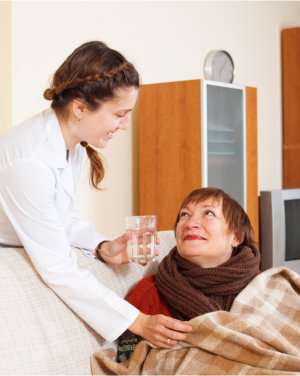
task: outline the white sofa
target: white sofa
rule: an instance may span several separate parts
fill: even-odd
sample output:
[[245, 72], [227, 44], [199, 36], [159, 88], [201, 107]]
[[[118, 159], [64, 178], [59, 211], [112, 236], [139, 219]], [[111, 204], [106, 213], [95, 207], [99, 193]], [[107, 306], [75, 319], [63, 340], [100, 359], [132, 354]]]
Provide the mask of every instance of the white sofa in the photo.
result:
[[[0, 375], [85, 375], [90, 374], [90, 356], [101, 348], [112, 347], [112, 344], [108, 343], [86, 324], [55, 295], [43, 282], [33, 267], [24, 249], [0, 248]], [[175, 243], [173, 231], [159, 232], [160, 243], [159, 248], [160, 255], [156, 261], [144, 267], [136, 264], [130, 264], [119, 266], [109, 266], [97, 260], [87, 257], [80, 251], [76, 250], [79, 265], [90, 270], [101, 282], [112, 289], [123, 298], [132, 286], [144, 276], [155, 272], [159, 261], [168, 253]]]

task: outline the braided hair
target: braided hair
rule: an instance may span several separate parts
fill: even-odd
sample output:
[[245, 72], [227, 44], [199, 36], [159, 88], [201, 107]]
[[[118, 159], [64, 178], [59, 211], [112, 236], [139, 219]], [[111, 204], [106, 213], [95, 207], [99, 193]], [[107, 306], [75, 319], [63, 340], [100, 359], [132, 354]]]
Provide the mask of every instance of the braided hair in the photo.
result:
[[[133, 87], [139, 88], [140, 84], [139, 75], [132, 63], [128, 62], [121, 53], [108, 47], [105, 43], [98, 41], [92, 41], [84, 44], [75, 49], [56, 71], [54, 75], [50, 87], [44, 91], [44, 98], [52, 101], [51, 106], [57, 113], [63, 113], [70, 102], [75, 99], [80, 99], [88, 105], [91, 110], [96, 110], [100, 107], [102, 103], [115, 97], [117, 89]], [[84, 139], [80, 144], [85, 148], [90, 161], [90, 184], [96, 189], [100, 189], [99, 185], [104, 176], [104, 168], [100, 153], [90, 146]]]

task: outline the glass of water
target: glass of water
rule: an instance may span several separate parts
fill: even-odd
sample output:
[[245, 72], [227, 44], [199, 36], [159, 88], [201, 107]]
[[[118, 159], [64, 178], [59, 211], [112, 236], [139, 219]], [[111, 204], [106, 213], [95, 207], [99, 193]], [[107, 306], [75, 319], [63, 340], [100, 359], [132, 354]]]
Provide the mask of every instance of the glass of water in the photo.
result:
[[127, 249], [130, 262], [145, 264], [155, 260], [156, 233], [156, 227], [157, 219], [155, 215], [147, 215], [143, 216], [129, 216], [125, 217], [126, 230], [132, 232], [131, 240], [128, 240]]

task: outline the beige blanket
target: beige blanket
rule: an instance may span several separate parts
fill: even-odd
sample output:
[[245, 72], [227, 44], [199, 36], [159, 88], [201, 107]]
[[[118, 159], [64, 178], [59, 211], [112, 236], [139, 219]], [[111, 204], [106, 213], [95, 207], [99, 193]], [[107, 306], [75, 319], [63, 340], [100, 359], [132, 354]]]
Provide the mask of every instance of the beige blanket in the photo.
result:
[[192, 374], [196, 375], [218, 375], [249, 374], [253, 375], [286, 374], [300, 374], [300, 276], [286, 268], [280, 267], [271, 269], [257, 276], [237, 297], [230, 312], [221, 311], [209, 313], [193, 319], [190, 322], [194, 329], [188, 336], [186, 341], [178, 344], [174, 349], [170, 350], [155, 348], [145, 341], [140, 342], [129, 362], [117, 363], [113, 360], [115, 356], [113, 350], [94, 354], [91, 359], [91, 368], [94, 375], [104, 374], [131, 375], [139, 374], [158, 375]]

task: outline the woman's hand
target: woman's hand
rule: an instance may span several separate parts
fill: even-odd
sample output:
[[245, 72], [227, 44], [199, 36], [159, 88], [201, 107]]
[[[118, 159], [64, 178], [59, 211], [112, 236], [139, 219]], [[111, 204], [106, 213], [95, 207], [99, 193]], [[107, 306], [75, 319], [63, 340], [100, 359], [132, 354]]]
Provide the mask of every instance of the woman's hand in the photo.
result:
[[129, 262], [129, 260], [127, 252], [127, 242], [131, 237], [131, 232], [129, 231], [117, 238], [111, 241], [106, 242], [102, 244], [100, 250], [98, 250], [98, 253], [105, 262], [112, 264], [124, 264]]
[[[100, 250], [98, 250], [98, 253], [105, 262], [112, 264], [124, 264], [129, 262], [127, 250], [127, 243], [130, 238], [132, 234], [131, 231], [127, 231], [126, 233], [115, 239], [111, 241], [108, 241], [102, 244]], [[158, 236], [156, 236], [156, 243], [158, 246], [159, 242]], [[156, 250], [156, 256], [158, 256], [158, 252]]]
[[150, 315], [146, 315], [140, 312], [139, 316], [129, 328], [130, 331], [141, 336], [145, 339], [149, 341], [153, 344], [159, 347], [171, 349], [180, 341], [185, 340], [187, 333], [192, 332], [192, 327], [188, 324], [182, 321], [160, 314], [152, 316]]

